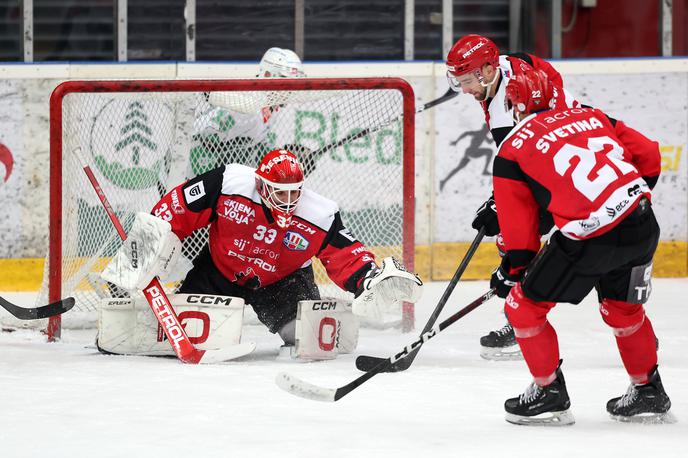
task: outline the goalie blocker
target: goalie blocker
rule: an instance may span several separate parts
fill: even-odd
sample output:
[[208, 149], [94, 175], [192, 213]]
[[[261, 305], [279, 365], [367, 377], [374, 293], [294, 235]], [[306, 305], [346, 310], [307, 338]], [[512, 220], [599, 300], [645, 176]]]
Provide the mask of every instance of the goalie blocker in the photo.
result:
[[[156, 318], [144, 298], [110, 298], [101, 300], [98, 321], [98, 334], [96, 340], [97, 347], [102, 353], [155, 356], [175, 356], [174, 351], [166, 340], [166, 336]], [[176, 312], [180, 323], [196, 348], [202, 350], [212, 350], [240, 345], [245, 300], [234, 297], [199, 294], [175, 294], [168, 297]], [[245, 351], [250, 353], [256, 346], [246, 346]]]

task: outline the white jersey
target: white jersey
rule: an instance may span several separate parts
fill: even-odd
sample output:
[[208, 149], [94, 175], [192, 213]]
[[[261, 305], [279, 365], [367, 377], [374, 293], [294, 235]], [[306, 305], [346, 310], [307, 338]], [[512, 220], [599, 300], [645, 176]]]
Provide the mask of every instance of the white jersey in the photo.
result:
[[[533, 67], [545, 71], [554, 84], [560, 85], [561, 77], [551, 65], [545, 61], [529, 54], [516, 54], [512, 55], [500, 55], [499, 60], [499, 67], [500, 77], [495, 96], [481, 103], [485, 114], [485, 120], [498, 147], [505, 137], [515, 125], [511, 110], [507, 107], [506, 98], [506, 88], [514, 73], [521, 73], [523, 70], [521, 66], [524, 62]], [[564, 96], [561, 101], [570, 108], [581, 106], [571, 93], [564, 89]]]
[[216, 107], [197, 115], [195, 120], [194, 127], [195, 132], [204, 136], [217, 135], [221, 141], [228, 142], [234, 139], [242, 137], [251, 139], [256, 143], [265, 141], [274, 115], [270, 109], [266, 108], [254, 113], [244, 113], [220, 107]]

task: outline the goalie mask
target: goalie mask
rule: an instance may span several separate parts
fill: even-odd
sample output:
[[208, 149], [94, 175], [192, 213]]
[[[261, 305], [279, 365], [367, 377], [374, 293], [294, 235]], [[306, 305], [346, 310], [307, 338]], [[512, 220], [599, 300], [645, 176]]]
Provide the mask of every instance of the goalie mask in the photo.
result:
[[263, 202], [270, 210], [275, 220], [280, 227], [285, 228], [289, 227], [293, 213], [300, 198], [304, 179], [304, 174], [300, 163], [294, 154], [285, 150], [273, 150], [264, 156], [260, 162], [256, 171], [256, 188]]
[[[450, 50], [446, 59], [447, 77], [450, 87], [457, 92], [469, 87], [479, 85], [487, 89], [484, 94], [486, 99], [491, 87], [496, 81], [499, 70], [499, 50], [493, 41], [483, 36], [472, 34], [463, 37], [456, 42]], [[487, 81], [482, 72], [482, 67], [487, 64], [492, 65], [496, 71], [491, 81]]]
[[530, 67], [522, 73], [517, 75], [513, 75], [506, 88], [506, 94], [507, 108], [512, 109], [514, 119], [517, 123], [524, 117], [532, 113], [553, 108], [556, 103], [556, 98], [558, 94], [556, 87], [550, 82], [545, 72], [541, 70], [536, 70]]
[[260, 62], [259, 78], [272, 78], [279, 77], [296, 78], [305, 77], [301, 60], [296, 53], [288, 49], [274, 47], [267, 50], [263, 56]]

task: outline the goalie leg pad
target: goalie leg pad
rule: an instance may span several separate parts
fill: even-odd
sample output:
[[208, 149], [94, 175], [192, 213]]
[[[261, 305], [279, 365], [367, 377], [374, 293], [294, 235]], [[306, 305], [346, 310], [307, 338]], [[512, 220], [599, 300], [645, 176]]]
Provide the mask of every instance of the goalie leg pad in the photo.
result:
[[[103, 299], [99, 311], [97, 345], [100, 350], [108, 353], [119, 354], [159, 356], [174, 354], [155, 316], [143, 298]], [[226, 348], [240, 343], [244, 306], [243, 298], [198, 294], [176, 294], [168, 296], [174, 308], [179, 320], [193, 344], [199, 349], [204, 350]]]
[[349, 353], [354, 351], [358, 341], [359, 325], [358, 318], [352, 313], [350, 302], [346, 300], [326, 298], [328, 299], [301, 301], [298, 304], [295, 334], [295, 356], [300, 359], [313, 360], [324, 360], [336, 358], [339, 353]]

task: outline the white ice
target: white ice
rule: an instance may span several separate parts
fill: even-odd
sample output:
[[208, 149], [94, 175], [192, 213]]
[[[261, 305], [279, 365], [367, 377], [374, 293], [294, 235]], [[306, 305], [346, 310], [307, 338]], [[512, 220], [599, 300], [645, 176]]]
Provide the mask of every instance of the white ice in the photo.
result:
[[[522, 392], [531, 379], [523, 361], [491, 362], [480, 359], [478, 340], [484, 332], [502, 326], [501, 301], [494, 298], [425, 344], [411, 368], [403, 373], [378, 375], [336, 403], [321, 403], [294, 397], [280, 390], [273, 382], [276, 374], [284, 370], [315, 384], [336, 388], [359, 376], [352, 354], [330, 362], [304, 363], [276, 360], [280, 339], [257, 326], [247, 327], [243, 338], [259, 342], [256, 353], [240, 361], [214, 366], [185, 366], [172, 359], [99, 355], [93, 347], [94, 332], [64, 330], [62, 342], [50, 344], [38, 333], [26, 330], [0, 333], [0, 458], [29, 457], [280, 457], [588, 457], [684, 457], [688, 452], [688, 326], [686, 322], [688, 279], [655, 279], [652, 300], [646, 308], [660, 341], [660, 371], [678, 423], [661, 425], [624, 424], [611, 421], [604, 410], [607, 399], [623, 394], [629, 384], [610, 331], [602, 322], [592, 295], [579, 306], [559, 305], [549, 316], [558, 332], [565, 376], [577, 424], [564, 428], [515, 426], [504, 422], [503, 401]], [[416, 338], [413, 334], [364, 330], [356, 354], [392, 355]], [[446, 317], [487, 290], [486, 282], [461, 282], [441, 317]], [[422, 327], [447, 283], [430, 283], [417, 309], [417, 329]], [[32, 304], [32, 295], [1, 293], [5, 298], [19, 303]]]

